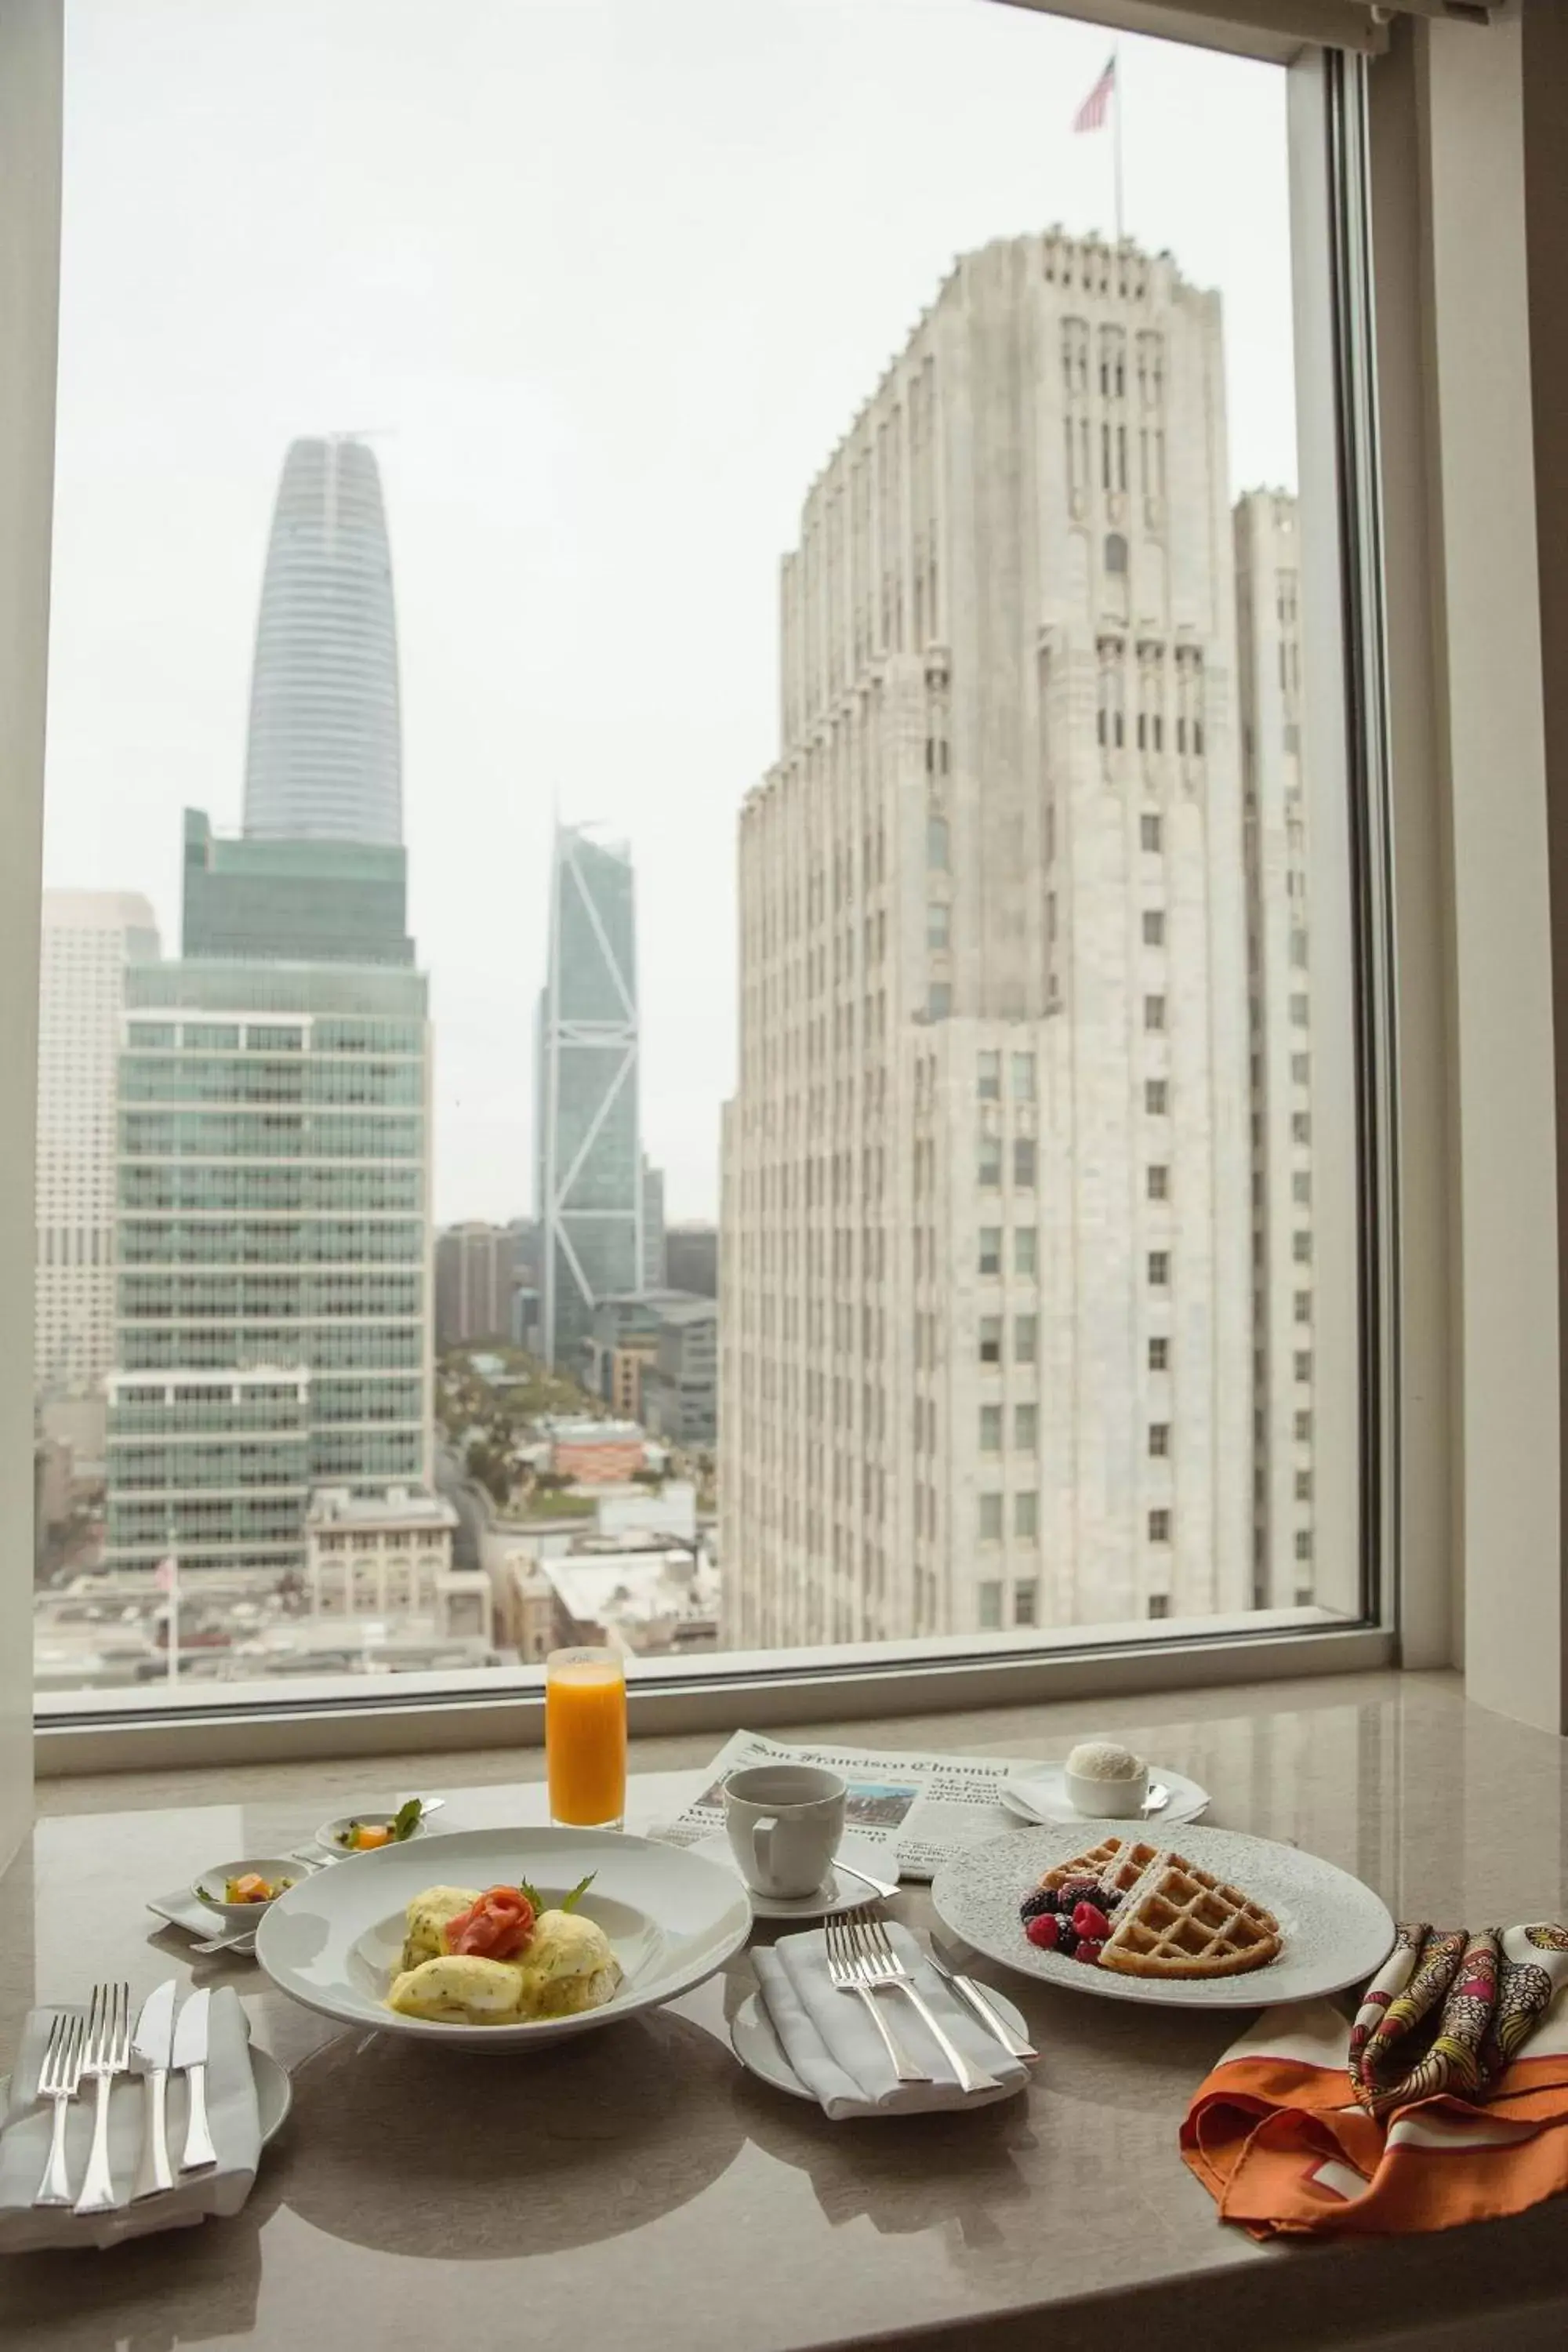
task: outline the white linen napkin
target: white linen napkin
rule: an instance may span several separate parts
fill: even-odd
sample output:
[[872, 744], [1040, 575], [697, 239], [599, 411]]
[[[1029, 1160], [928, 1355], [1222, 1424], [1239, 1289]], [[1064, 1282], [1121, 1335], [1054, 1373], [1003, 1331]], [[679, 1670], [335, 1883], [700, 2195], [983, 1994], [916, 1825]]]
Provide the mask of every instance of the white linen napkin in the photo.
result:
[[1026, 2070], [957, 2001], [931, 1966], [911, 1931], [890, 1920], [886, 1928], [896, 1953], [915, 1973], [920, 1992], [966, 2060], [994, 2076], [1001, 2092], [966, 2095], [908, 1995], [890, 1989], [877, 1993], [898, 2041], [936, 2080], [905, 2084], [898, 2081], [879, 2033], [858, 1996], [837, 1990], [828, 1973], [825, 1937], [821, 1929], [787, 1937], [751, 1953], [763, 2003], [790, 2065], [832, 2120], [950, 2109], [1015, 2094], [1026, 2081]]
[[[78, 2217], [68, 2209], [32, 2207], [48, 2157], [53, 2105], [37, 2103], [37, 2085], [56, 2009], [36, 2009], [28, 2014], [12, 2072], [4, 2120], [0, 2122], [0, 2253], [58, 2247], [111, 2246], [124, 2240], [238, 2212], [251, 2190], [260, 2153], [260, 2126], [245, 2012], [234, 1990], [226, 1987], [212, 1992], [206, 2084], [208, 2121], [218, 2162], [214, 2170], [177, 2176], [174, 2189], [131, 2203], [142, 2143], [146, 2092], [139, 2073], [118, 2076], [110, 2085], [109, 2142], [114, 2186], [124, 2202], [109, 2213]], [[66, 2147], [71, 2186], [79, 2191], [89, 2159], [98, 2086], [85, 2078], [68, 2112]], [[178, 2168], [188, 2115], [187, 2084], [183, 2072], [169, 2077], [167, 2108], [171, 2164]]]

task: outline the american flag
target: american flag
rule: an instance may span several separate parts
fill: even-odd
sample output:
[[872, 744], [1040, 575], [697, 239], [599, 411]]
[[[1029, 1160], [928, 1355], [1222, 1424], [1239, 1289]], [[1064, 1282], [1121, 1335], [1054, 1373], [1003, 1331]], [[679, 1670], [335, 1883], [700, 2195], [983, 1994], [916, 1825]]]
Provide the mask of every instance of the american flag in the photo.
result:
[[1096, 131], [1104, 126], [1116, 83], [1116, 58], [1113, 52], [1096, 82], [1076, 113], [1072, 126], [1074, 133]]

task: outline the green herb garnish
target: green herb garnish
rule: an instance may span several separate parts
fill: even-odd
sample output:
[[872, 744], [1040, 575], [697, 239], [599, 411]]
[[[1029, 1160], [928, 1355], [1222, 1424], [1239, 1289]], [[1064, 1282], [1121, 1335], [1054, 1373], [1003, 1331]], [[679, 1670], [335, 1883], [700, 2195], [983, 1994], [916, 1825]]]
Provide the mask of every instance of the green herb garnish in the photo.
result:
[[392, 1824], [392, 1841], [398, 1843], [405, 1841], [414, 1833], [421, 1820], [424, 1808], [421, 1798], [415, 1796], [405, 1801], [397, 1812]]
[[549, 1905], [540, 1890], [529, 1881], [521, 1882], [520, 1890], [533, 1906], [536, 1916], [547, 1908], [553, 1908], [569, 1913], [575, 1909], [597, 1874], [590, 1872], [558, 1904]]

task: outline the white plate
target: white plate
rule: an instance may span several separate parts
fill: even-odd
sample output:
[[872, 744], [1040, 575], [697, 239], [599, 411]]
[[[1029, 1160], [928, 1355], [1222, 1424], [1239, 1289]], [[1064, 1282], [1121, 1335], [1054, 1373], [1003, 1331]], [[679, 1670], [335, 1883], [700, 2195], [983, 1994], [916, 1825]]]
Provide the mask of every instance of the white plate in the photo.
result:
[[[684, 1850], [614, 1832], [521, 1827], [458, 1832], [362, 1853], [305, 1877], [268, 1908], [258, 1925], [255, 1955], [278, 1987], [309, 2008], [355, 2025], [443, 2046], [518, 2051], [587, 2032], [674, 1998], [711, 1976], [747, 1940], [752, 1919], [744, 1889], [733, 1876]], [[605, 1930], [624, 1970], [624, 1983], [612, 2001], [581, 2015], [509, 2025], [475, 2026], [415, 2019], [390, 2012], [384, 2002], [403, 1947], [407, 1903], [434, 1883], [477, 1889], [529, 1879], [548, 1896], [563, 1895], [589, 1872], [595, 1877], [580, 1908]]]
[[1182, 1828], [1176, 1848], [1185, 1858], [1239, 1888], [1277, 1916], [1284, 1941], [1279, 1956], [1265, 1967], [1236, 1976], [1193, 1979], [1158, 1979], [1127, 1976], [1039, 1948], [1027, 1941], [1017, 1907], [1046, 1871], [1115, 1834], [1163, 1844], [1151, 1823], [1105, 1821], [1020, 1832], [953, 1856], [939, 1870], [931, 1893], [936, 1913], [952, 1932], [987, 1956], [1032, 1978], [1108, 1998], [1166, 2007], [1245, 2009], [1325, 1995], [1373, 1976], [1394, 1942], [1394, 1921], [1381, 1899], [1362, 1883], [1326, 1861], [1293, 1847], [1226, 1830], [1190, 1825]]
[[[1003, 1784], [998, 1793], [1005, 1810], [1030, 1824], [1089, 1824], [1096, 1819], [1079, 1812], [1066, 1793], [1061, 1765], [1038, 1765], [1022, 1769]], [[1170, 1802], [1146, 1820], [1151, 1833], [1160, 1826], [1199, 1820], [1211, 1802], [1209, 1792], [1195, 1781], [1168, 1767], [1150, 1765], [1150, 1785], [1158, 1782], [1170, 1789]]]
[[[743, 2066], [773, 2087], [793, 2096], [818, 2105], [815, 2095], [799, 2078], [791, 2066], [759, 1991], [752, 1991], [741, 2005], [731, 2023], [731, 2047]], [[1026, 2040], [1030, 2039], [1027, 2022], [1014, 2004], [989, 1984], [984, 1990], [1001, 2017]], [[964, 2106], [977, 2106], [1017, 2095], [1018, 2085], [1005, 2084], [993, 2092], [978, 2093], [961, 2103]], [[957, 2112], [957, 2102], [953, 2108], [932, 2112]]]
[[[696, 1843], [689, 1850], [727, 1869], [747, 1894], [754, 1917], [776, 1922], [808, 1921], [830, 1916], [878, 1898], [873, 1890], [835, 1864], [832, 1879], [808, 1896], [790, 1898], [771, 1896], [745, 1887], [726, 1833], [722, 1831]], [[886, 1846], [851, 1836], [842, 1840], [840, 1851], [849, 1863], [858, 1865], [886, 1883], [898, 1880], [896, 1859]]]
[[[252, 2044], [249, 2053], [257, 2095], [261, 2144], [266, 2145], [278, 2134], [287, 2117], [292, 2103], [292, 2084], [288, 2071], [270, 2054]], [[9, 2095], [9, 2076], [0, 2076], [0, 2115], [5, 2111]]]

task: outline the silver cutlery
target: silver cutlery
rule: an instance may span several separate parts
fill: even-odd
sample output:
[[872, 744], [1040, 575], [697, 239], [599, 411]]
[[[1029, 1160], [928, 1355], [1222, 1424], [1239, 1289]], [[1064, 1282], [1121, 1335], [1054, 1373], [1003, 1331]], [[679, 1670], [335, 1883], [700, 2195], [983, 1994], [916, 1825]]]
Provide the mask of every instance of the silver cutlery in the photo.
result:
[[843, 1915], [867, 1980], [873, 1985], [893, 1985], [902, 1991], [911, 2002], [952, 2068], [961, 2088], [967, 2094], [1000, 2087], [994, 2076], [971, 2063], [952, 2041], [921, 1992], [910, 1968], [893, 1948], [881, 1918], [867, 1909]]
[[115, 2077], [128, 2071], [130, 2053], [130, 1991], [128, 1983], [101, 1983], [94, 1987], [88, 2022], [83, 2074], [94, 2078], [96, 2102], [91, 2148], [84, 2185], [73, 2209], [78, 2214], [112, 2210], [117, 2203], [108, 2152], [108, 2127], [110, 2088]]
[[896, 1895], [899, 1891], [898, 1882], [884, 1881], [837, 1856], [830, 1866], [837, 1871], [841, 1871], [871, 1889], [879, 1895], [885, 1898]]
[[859, 1914], [846, 1913], [829, 1916], [824, 1923], [829, 1978], [836, 1990], [857, 1995], [871, 2015], [899, 2082], [930, 2082], [935, 2078], [913, 2063], [896, 2037], [863, 1971], [860, 1958], [850, 1938], [848, 1923]]
[[193, 1953], [202, 1955], [231, 1952], [240, 1956], [248, 1956], [255, 1952], [255, 1930], [247, 1929], [235, 1934], [193, 1942], [190, 1948]]
[[72, 2203], [65, 2142], [68, 2106], [79, 2092], [86, 2044], [87, 2019], [79, 2011], [57, 2013], [51, 2027], [39, 2077], [38, 2096], [53, 2101], [54, 2111], [49, 2155], [41, 2183], [33, 2201], [35, 2207], [67, 2207]]
[[932, 1969], [954, 1991], [986, 2031], [999, 2040], [1009, 2055], [1020, 2060], [1037, 2059], [1038, 2051], [1011, 2028], [974, 1980], [951, 1968], [933, 1945], [929, 1948]]
[[172, 1977], [161, 1983], [143, 2003], [132, 2041], [132, 2051], [141, 2066], [143, 2082], [144, 2114], [141, 2153], [132, 2194], [133, 2202], [174, 2187], [167, 2146], [167, 2086], [174, 2039], [177, 1980]]
[[192, 1995], [180, 2012], [174, 2034], [173, 2067], [186, 2075], [188, 2096], [188, 2120], [186, 2137], [179, 2168], [182, 2173], [215, 2165], [218, 2160], [208, 2126], [205, 2094], [206, 2069], [209, 2053], [210, 1990], [202, 1989]]
[[1150, 1785], [1146, 1797], [1140, 1808], [1141, 1814], [1146, 1817], [1161, 1811], [1171, 1802], [1172, 1790], [1164, 1784], [1155, 1781]]

